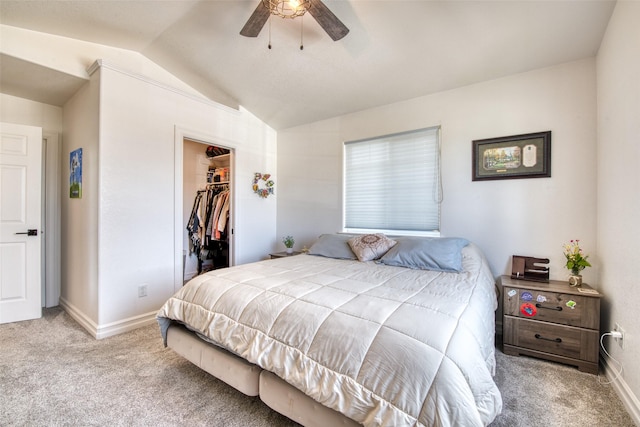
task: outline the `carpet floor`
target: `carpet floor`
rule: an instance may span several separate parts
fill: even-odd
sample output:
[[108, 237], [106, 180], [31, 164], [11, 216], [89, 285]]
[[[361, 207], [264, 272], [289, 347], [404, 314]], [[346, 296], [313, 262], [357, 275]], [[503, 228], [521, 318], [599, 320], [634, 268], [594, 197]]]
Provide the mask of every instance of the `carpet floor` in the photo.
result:
[[[44, 309], [44, 316], [37, 320], [0, 325], [0, 426], [223, 426], [228, 427], [293, 426], [297, 424], [271, 410], [257, 398], [248, 397], [202, 371], [162, 345], [158, 327], [154, 325], [102, 340], [95, 340], [60, 308]], [[503, 396], [503, 411], [490, 426], [494, 427], [543, 426], [602, 426], [633, 427], [634, 423], [610, 385], [602, 384], [598, 376], [580, 372], [574, 368], [531, 358], [506, 356], [498, 349], [496, 382]]]

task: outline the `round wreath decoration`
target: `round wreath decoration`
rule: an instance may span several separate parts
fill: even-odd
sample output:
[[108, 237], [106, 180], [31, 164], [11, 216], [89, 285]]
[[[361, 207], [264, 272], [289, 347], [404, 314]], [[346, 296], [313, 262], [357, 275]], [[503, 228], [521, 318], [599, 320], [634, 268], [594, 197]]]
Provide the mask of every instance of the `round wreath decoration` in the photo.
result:
[[254, 193], [255, 193], [262, 198], [267, 198], [270, 194], [274, 194], [274, 181], [270, 179], [271, 175], [269, 174], [255, 173], [252, 186]]

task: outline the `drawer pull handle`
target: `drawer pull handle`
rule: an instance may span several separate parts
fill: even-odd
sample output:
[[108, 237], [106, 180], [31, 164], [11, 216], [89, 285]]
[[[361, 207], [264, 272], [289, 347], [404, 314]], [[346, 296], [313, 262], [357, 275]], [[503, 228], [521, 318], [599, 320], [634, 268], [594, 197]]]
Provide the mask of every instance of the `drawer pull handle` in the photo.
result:
[[544, 306], [539, 303], [537, 303], [536, 306], [537, 308], [550, 309], [548, 310], [562, 311], [563, 309], [563, 308], [559, 306], [555, 307], [548, 307]]
[[540, 334], [535, 334], [535, 338], [554, 342], [559, 343], [563, 342], [561, 338], [556, 338], [554, 339], [542, 337]]

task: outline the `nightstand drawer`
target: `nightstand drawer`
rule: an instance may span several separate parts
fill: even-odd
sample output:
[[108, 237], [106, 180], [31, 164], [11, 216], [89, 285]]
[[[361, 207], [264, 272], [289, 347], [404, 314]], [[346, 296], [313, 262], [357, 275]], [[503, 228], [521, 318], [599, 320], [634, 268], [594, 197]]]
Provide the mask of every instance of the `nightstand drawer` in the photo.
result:
[[595, 298], [549, 291], [520, 288], [504, 287], [504, 315], [532, 319], [560, 324], [592, 329], [598, 329], [600, 315], [599, 310], [599, 300]]
[[504, 343], [522, 348], [529, 349], [590, 362], [598, 363], [598, 331], [580, 328], [563, 326], [544, 322], [508, 316], [504, 317]]

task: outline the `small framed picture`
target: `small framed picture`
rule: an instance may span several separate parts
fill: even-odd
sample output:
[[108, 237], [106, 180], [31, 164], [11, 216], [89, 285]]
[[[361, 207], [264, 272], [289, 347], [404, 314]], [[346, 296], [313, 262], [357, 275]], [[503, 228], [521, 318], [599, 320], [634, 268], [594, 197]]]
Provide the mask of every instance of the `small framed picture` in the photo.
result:
[[82, 153], [82, 148], [78, 148], [70, 153], [70, 171], [69, 175], [70, 193], [70, 198], [82, 198], [82, 164], [83, 160]]
[[551, 177], [551, 131], [535, 133], [486, 139], [472, 141], [472, 181], [523, 178]]

